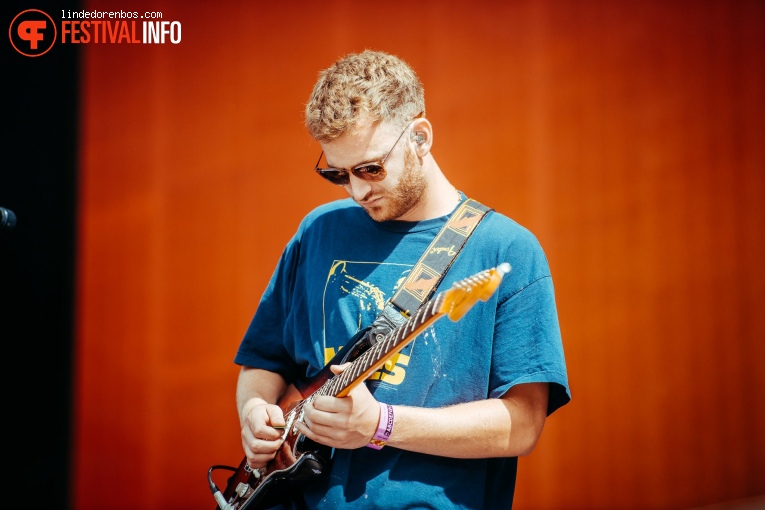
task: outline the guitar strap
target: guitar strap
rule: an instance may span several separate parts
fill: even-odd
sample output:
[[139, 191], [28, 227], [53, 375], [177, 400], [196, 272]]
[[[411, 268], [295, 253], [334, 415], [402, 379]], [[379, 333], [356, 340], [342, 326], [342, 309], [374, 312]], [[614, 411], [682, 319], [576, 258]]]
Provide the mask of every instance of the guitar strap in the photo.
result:
[[[371, 325], [355, 334], [335, 355], [313, 379], [324, 380], [332, 376], [329, 366], [338, 365], [353, 360], [396, 328], [405, 323], [421, 304], [427, 301], [432, 295], [457, 256], [479, 223], [491, 209], [472, 199], [465, 199], [460, 204], [425, 251], [404, 282]], [[293, 383], [304, 396], [309, 393], [308, 381], [300, 378]]]
[[491, 209], [477, 201], [469, 198], [462, 201], [425, 251], [404, 282], [385, 306], [382, 312], [371, 325], [371, 335], [374, 343], [402, 324], [425, 302], [431, 297], [469, 237], [483, 218]]

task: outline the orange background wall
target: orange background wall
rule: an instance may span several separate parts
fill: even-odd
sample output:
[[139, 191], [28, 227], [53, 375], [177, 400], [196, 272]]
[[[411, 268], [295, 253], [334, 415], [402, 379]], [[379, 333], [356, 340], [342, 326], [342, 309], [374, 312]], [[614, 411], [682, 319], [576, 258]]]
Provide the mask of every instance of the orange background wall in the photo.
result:
[[237, 367], [231, 361], [282, 248], [305, 213], [318, 204], [344, 195], [310, 172], [320, 149], [302, 127], [302, 108], [319, 71], [344, 54], [370, 48], [396, 53], [415, 67], [425, 86], [428, 115], [435, 129], [434, 155], [456, 187], [532, 229], [546, 250], [553, 274], [574, 400], [551, 417], [536, 451], [521, 460], [515, 509], [682, 509], [765, 494], [765, 149], [765, 2], [579, 0], [326, 2], [158, 1], [90, 1], [85, 8], [161, 11], [165, 20], [182, 22], [182, 42], [177, 45], [82, 45], [79, 245], [72, 491], [74, 509], [210, 510], [214, 505], [205, 477], [212, 464], [237, 464], [243, 456], [234, 402]]

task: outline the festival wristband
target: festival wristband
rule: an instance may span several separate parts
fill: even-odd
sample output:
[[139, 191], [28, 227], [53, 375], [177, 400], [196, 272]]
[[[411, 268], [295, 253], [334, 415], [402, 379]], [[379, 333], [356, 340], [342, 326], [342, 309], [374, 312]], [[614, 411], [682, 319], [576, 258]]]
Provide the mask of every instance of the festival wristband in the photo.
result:
[[390, 405], [380, 402], [380, 418], [377, 430], [367, 447], [379, 450], [383, 448], [390, 437], [393, 427], [394, 418], [393, 407]]

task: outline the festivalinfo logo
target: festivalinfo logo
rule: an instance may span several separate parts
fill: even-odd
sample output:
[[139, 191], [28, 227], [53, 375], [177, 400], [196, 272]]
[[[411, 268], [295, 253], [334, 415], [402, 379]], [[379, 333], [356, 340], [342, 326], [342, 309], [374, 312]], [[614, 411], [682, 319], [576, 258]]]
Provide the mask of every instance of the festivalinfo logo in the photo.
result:
[[141, 13], [133, 11], [61, 10], [58, 24], [54, 17], [43, 11], [35, 9], [21, 11], [12, 21], [9, 28], [9, 36], [11, 44], [18, 53], [27, 57], [39, 57], [49, 52], [57, 42], [63, 44], [179, 44], [182, 38], [182, 27], [180, 21], [164, 21], [162, 12], [149, 11]]

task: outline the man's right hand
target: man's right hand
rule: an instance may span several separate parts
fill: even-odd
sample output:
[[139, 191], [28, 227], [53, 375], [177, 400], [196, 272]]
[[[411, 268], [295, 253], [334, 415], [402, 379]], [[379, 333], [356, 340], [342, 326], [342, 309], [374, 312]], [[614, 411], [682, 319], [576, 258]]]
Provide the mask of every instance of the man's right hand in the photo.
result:
[[252, 398], [243, 406], [241, 433], [243, 448], [250, 467], [254, 469], [265, 467], [275, 456], [282, 443], [282, 438], [285, 421], [282, 409], [277, 405], [268, 403], [264, 400], [259, 398]]

